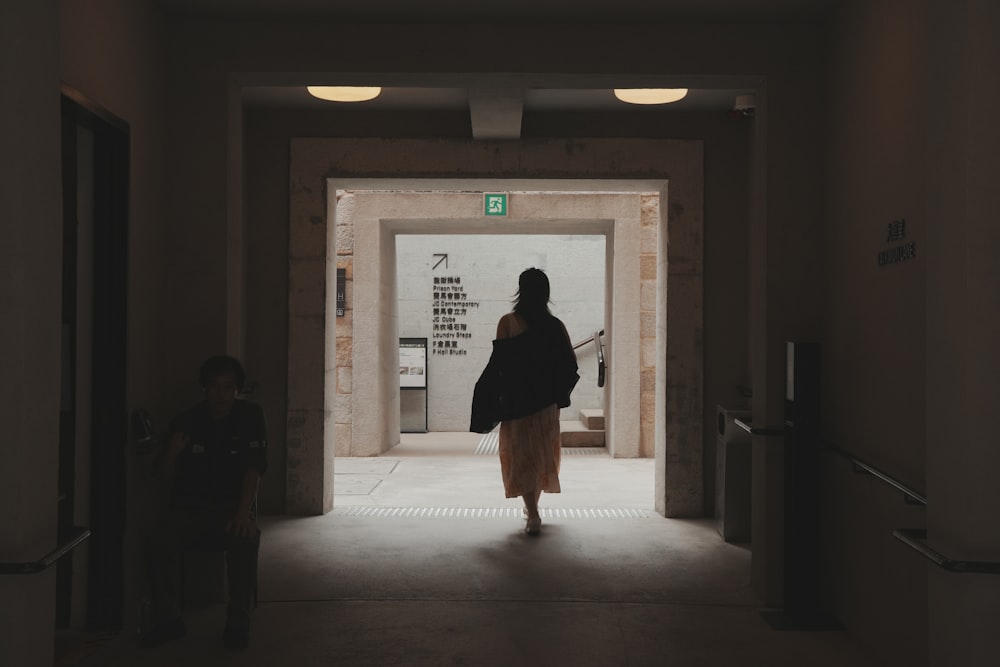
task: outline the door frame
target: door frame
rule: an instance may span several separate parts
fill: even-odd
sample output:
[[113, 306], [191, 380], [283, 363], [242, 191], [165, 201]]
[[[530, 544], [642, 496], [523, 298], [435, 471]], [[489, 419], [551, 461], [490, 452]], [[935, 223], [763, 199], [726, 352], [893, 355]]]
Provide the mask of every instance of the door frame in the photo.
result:
[[[89, 442], [82, 453], [89, 449], [89, 474], [82, 485], [78, 472], [80, 443], [64, 429], [60, 444], [60, 494], [66, 497], [59, 512], [60, 534], [72, 529], [73, 523], [84, 523], [92, 530], [87, 552], [86, 624], [89, 629], [119, 629], [123, 622], [124, 559], [123, 554], [126, 508], [126, 480], [125, 447], [128, 437], [127, 400], [127, 324], [130, 155], [130, 125], [74, 89], [63, 84], [62, 93], [64, 229], [68, 231], [64, 261], [63, 294], [65, 327], [68, 323], [64, 353], [69, 356], [64, 385], [71, 390], [73, 406], [89, 405]], [[78, 206], [89, 199], [93, 203], [93, 246], [82, 251], [91, 252], [92, 324], [90, 350], [77, 350], [77, 251]], [[93, 135], [92, 190], [85, 199], [80, 191], [76, 130], [85, 126]], [[72, 583], [72, 564], [68, 558], [60, 567], [60, 583], [57, 587], [57, 624], [68, 625], [73, 592], [83, 590]], [[80, 387], [76, 378], [82, 354], [89, 354], [93, 372], [87, 386]], [[76, 407], [68, 420], [76, 424]]]

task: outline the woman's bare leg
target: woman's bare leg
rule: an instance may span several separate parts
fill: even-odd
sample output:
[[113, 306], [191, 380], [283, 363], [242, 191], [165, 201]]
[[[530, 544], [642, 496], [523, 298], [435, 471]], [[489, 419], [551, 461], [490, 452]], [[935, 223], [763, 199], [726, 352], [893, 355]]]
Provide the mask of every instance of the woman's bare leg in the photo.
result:
[[538, 505], [540, 495], [540, 491], [528, 492], [522, 496], [527, 514], [529, 518], [536, 518], [539, 516]]
[[541, 521], [538, 509], [538, 503], [540, 495], [540, 491], [533, 491], [522, 496], [527, 514], [526, 531], [528, 535], [537, 535], [540, 533]]

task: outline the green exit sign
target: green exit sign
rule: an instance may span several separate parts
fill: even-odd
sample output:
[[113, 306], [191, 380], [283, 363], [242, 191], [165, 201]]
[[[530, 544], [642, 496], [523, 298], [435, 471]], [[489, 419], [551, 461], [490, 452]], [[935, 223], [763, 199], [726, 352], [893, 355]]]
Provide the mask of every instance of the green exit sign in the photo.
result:
[[505, 193], [484, 193], [484, 214], [487, 216], [506, 216], [508, 209], [508, 195]]

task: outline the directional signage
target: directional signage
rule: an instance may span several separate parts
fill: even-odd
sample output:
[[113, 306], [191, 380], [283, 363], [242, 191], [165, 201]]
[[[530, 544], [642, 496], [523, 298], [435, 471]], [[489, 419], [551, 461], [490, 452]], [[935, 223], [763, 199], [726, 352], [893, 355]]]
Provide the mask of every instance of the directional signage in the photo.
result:
[[346, 269], [342, 268], [337, 268], [336, 275], [336, 316], [341, 317], [345, 316], [346, 302]]
[[508, 209], [508, 197], [507, 193], [484, 193], [484, 214], [487, 216], [506, 216]]

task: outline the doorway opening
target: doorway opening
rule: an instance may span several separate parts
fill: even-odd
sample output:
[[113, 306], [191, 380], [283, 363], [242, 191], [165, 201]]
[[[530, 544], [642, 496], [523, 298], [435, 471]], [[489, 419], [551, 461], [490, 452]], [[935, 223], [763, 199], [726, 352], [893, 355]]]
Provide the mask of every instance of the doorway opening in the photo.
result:
[[[432, 181], [400, 187], [341, 187], [329, 196], [338, 269], [350, 275], [343, 294], [351, 317], [337, 318], [326, 358], [336, 360], [337, 367], [328, 370], [327, 392], [336, 391], [333, 411], [326, 416], [333, 424], [335, 454], [342, 456], [369, 457], [381, 456], [400, 443], [401, 409], [399, 337], [402, 328], [397, 290], [401, 284], [397, 254], [398, 239], [412, 235], [476, 236], [469, 243], [482, 246], [483, 235], [530, 238], [517, 244], [519, 254], [540, 259], [554, 235], [561, 250], [570, 250], [569, 237], [596, 237], [597, 257], [581, 263], [605, 267], [603, 279], [597, 270], [596, 289], [581, 289], [571, 270], [565, 272], [566, 294], [579, 300], [580, 318], [604, 310], [599, 322], [581, 323], [579, 327], [594, 333], [604, 332], [610, 376], [605, 391], [595, 391], [598, 410], [605, 418], [607, 451], [615, 458], [656, 457], [656, 441], [665, 439], [665, 418], [655, 405], [664, 403], [665, 325], [662, 313], [666, 299], [666, 272], [657, 260], [666, 246], [666, 229], [658, 202], [665, 183], [656, 187], [602, 183], [591, 188], [578, 181], [560, 184], [541, 182], [453, 184]], [[509, 310], [511, 275], [502, 280], [496, 274], [477, 284], [494, 308], [469, 332], [439, 332], [440, 339], [429, 336], [443, 363], [460, 364], [469, 351], [455, 337], [478, 340], [480, 359], [463, 372], [485, 365], [498, 317]], [[499, 189], [510, 195], [511, 215], [499, 223], [474, 216], [483, 204], [485, 192]], [[478, 313], [482, 300], [466, 291], [470, 279], [446, 270], [437, 297], [466, 299]], [[450, 419], [465, 423], [475, 374], [457, 386], [457, 412]], [[422, 248], [425, 263], [441, 271], [448, 253]], [[602, 288], [604, 294], [597, 308], [586, 306]], [[524, 266], [502, 271], [516, 276]]]
[[[336, 321], [336, 336], [328, 336], [337, 365], [335, 376], [351, 376], [352, 385], [336, 384], [336, 400], [331, 418], [346, 438], [335, 440], [335, 454], [355, 456], [378, 456], [398, 444], [400, 429], [398, 333], [401, 329], [398, 309], [396, 239], [400, 234], [493, 234], [512, 235], [591, 234], [606, 237], [605, 252], [605, 329], [609, 364], [619, 370], [610, 374], [606, 392], [607, 446], [614, 457], [629, 458], [641, 455], [641, 395], [640, 356], [643, 313], [639, 309], [641, 275], [640, 192], [601, 191], [551, 192], [552, 185], [505, 189], [511, 196], [511, 216], [501, 224], [472, 217], [483, 203], [482, 189], [456, 189], [432, 181], [420, 189], [338, 190], [333, 214], [341, 241], [349, 235], [352, 240], [349, 255], [344, 245], [337, 248], [338, 263], [347, 264], [351, 274], [347, 291], [353, 307], [351, 321]], [[603, 212], [607, 217], [576, 217], [579, 211]], [[507, 308], [507, 304], [489, 317], [492, 325]], [[480, 337], [492, 341], [492, 332]], [[405, 213], [406, 217], [384, 215]], [[649, 413], [655, 425], [655, 411]], [[648, 331], [655, 340], [656, 330]]]
[[[395, 238], [399, 233], [451, 234], [459, 224], [466, 234], [496, 232], [496, 222], [483, 217], [484, 192], [506, 192], [511, 200], [503, 228], [509, 234], [594, 234], [607, 236], [608, 276], [606, 341], [608, 356], [608, 443], [616, 457], [634, 458], [643, 444], [640, 434], [641, 415], [649, 413], [656, 422], [650, 447], [656, 456], [654, 502], [657, 512], [670, 516], [702, 516], [701, 423], [701, 256], [702, 192], [701, 145], [696, 142], [658, 141], [636, 147], [643, 154], [654, 154], [663, 172], [677, 174], [667, 209], [667, 184], [665, 180], [437, 179], [339, 178], [328, 173], [330, 163], [319, 158], [324, 154], [343, 154], [345, 139], [293, 140], [290, 246], [289, 373], [287, 510], [291, 513], [326, 513], [333, 508], [333, 455], [376, 457], [398, 444], [400, 429], [398, 307], [396, 296]], [[511, 145], [521, 164], [543, 165], [565, 155], [534, 145]], [[435, 142], [436, 149], [455, 156], [458, 165], [471, 159], [464, 142]], [[338, 318], [333, 285], [337, 269], [345, 270], [344, 315]], [[658, 362], [646, 372], [639, 372], [642, 350], [649, 350]], [[582, 149], [600, 152], [612, 147], [602, 140], [585, 140]], [[667, 273], [679, 276], [666, 302]], [[653, 386], [653, 397], [640, 401], [641, 388]], [[667, 355], [666, 323], [675, 322]], [[655, 303], [655, 311], [640, 313], [640, 302]], [[651, 242], [656, 252], [641, 257], [640, 248]], [[667, 377], [682, 391], [666, 392]], [[363, 140], [350, 140], [351, 149], [362, 149]], [[641, 332], [652, 333], [648, 345], [642, 344]], [[482, 172], [470, 164], [467, 173]]]

